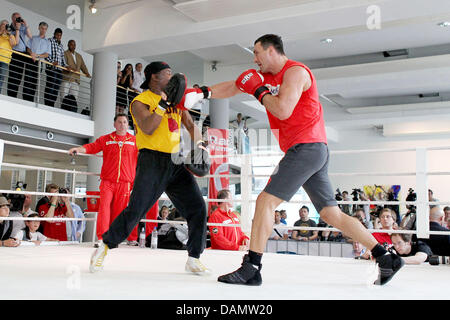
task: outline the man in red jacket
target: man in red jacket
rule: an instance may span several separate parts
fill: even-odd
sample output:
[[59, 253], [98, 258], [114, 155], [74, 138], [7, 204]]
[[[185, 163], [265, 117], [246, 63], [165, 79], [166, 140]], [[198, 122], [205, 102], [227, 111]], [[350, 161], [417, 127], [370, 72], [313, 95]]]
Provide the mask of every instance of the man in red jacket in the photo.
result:
[[[135, 177], [138, 150], [136, 144], [136, 140], [135, 136], [127, 132], [128, 128], [128, 118], [126, 114], [117, 114], [114, 118], [114, 127], [116, 131], [100, 137], [92, 143], [70, 149], [69, 154], [74, 155], [78, 153], [95, 154], [101, 151], [103, 152], [103, 163], [100, 176], [101, 180], [100, 189], [100, 202], [97, 223], [97, 238], [102, 241], [102, 236], [108, 229], [112, 222], [128, 204], [131, 191]], [[137, 245], [137, 226], [132, 232], [128, 238], [128, 244]], [[157, 209], [157, 202], [154, 207], [150, 209], [149, 213], [156, 213], [152, 218], [156, 219]]]
[[[211, 246], [212, 249], [227, 250], [245, 250], [249, 242], [249, 238], [244, 234], [239, 226], [235, 227], [214, 226], [210, 226]], [[211, 215], [209, 219], [209, 223], [236, 224], [241, 223], [236, 214], [231, 211], [232, 205], [232, 201], [229, 202], [220, 202], [218, 207]], [[230, 200], [232, 199], [230, 191], [226, 189], [218, 191], [217, 199]]]

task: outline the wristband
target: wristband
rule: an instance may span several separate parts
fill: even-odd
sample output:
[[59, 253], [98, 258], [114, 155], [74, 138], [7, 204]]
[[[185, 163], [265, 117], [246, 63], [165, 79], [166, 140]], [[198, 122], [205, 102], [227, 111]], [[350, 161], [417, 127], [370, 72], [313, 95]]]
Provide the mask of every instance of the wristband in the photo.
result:
[[55, 207], [56, 209], [57, 205], [55, 204], [50, 204], [51, 207]]

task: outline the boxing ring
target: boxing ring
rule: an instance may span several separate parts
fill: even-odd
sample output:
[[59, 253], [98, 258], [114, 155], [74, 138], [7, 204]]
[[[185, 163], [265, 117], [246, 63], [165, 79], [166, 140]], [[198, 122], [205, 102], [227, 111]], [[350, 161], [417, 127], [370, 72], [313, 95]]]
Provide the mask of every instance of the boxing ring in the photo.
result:
[[[376, 286], [372, 284], [376, 277], [376, 266], [374, 262], [349, 258], [265, 253], [262, 263], [263, 285], [259, 287], [235, 286], [217, 282], [217, 276], [233, 271], [241, 264], [243, 252], [206, 249], [200, 259], [211, 271], [211, 275], [199, 276], [186, 273], [183, 268], [187, 257], [186, 251], [142, 248], [123, 245], [108, 252], [103, 272], [89, 274], [89, 260], [93, 250], [93, 238], [81, 243], [72, 242], [58, 243], [47, 242], [37, 246], [24, 243], [18, 247], [0, 247], [0, 266], [2, 270], [2, 292], [0, 298], [4, 300], [50, 299], [101, 300], [116, 299], [129, 300], [142, 299], [165, 300], [264, 300], [337, 299], [341, 300], [366, 299], [404, 299], [408, 300], [425, 299], [449, 299], [450, 265], [431, 266], [427, 262], [420, 265], [406, 265], [386, 286]], [[398, 149], [383, 149], [384, 152], [416, 151], [416, 172], [397, 173], [416, 177], [417, 201], [338, 201], [339, 204], [408, 204], [417, 206], [417, 231], [396, 230], [397, 233], [416, 233], [420, 237], [427, 237], [431, 234], [449, 234], [450, 232], [434, 232], [429, 230], [429, 204], [450, 205], [450, 202], [428, 202], [427, 177], [431, 175], [450, 175], [450, 172], [427, 172], [426, 161], [426, 151], [437, 149], [450, 150], [449, 146], [436, 148]], [[241, 159], [241, 175], [228, 175], [241, 178], [241, 199], [233, 200], [241, 205], [241, 226], [244, 232], [248, 232], [251, 226], [253, 197], [251, 193], [252, 177], [269, 175], [251, 175], [251, 155], [228, 155]], [[34, 169], [69, 172], [75, 175], [99, 175], [92, 173], [7, 163], [2, 162], [1, 167]], [[83, 220], [95, 225], [96, 213], [86, 213], [87, 218], [0, 218], [4, 220]], [[290, 230], [304, 230], [339, 231], [333, 228], [284, 227]], [[42, 192], [1, 190], [5, 193], [44, 195], [56, 195]], [[332, 151], [331, 154], [342, 154], [380, 152], [375, 150]], [[330, 173], [330, 175], [389, 175], [393, 173]], [[27, 148], [42, 148], [52, 152], [67, 152], [63, 150], [19, 144]], [[94, 195], [56, 194], [77, 198], [99, 197]], [[0, 160], [3, 160], [3, 144], [18, 144], [14, 142], [0, 141]], [[219, 202], [223, 200], [205, 198], [205, 202]], [[292, 201], [299, 204], [312, 204], [308, 201]], [[142, 222], [162, 222], [159, 220], [143, 220]], [[371, 232], [390, 232], [370, 229]], [[231, 225], [223, 224], [213, 224], [226, 227]], [[282, 155], [268, 154], [277, 157]]]

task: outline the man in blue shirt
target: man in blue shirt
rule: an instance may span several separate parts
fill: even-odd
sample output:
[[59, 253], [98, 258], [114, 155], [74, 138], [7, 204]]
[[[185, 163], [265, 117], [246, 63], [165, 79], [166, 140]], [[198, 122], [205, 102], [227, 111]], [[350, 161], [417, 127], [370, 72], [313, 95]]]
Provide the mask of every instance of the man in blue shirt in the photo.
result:
[[16, 33], [19, 33], [19, 40], [15, 47], [12, 49], [20, 53], [13, 52], [11, 61], [9, 67], [8, 81], [7, 92], [8, 96], [17, 97], [22, 79], [23, 72], [25, 65], [25, 63], [29, 61], [27, 57], [23, 54], [26, 54], [26, 44], [32, 37], [31, 33], [27, 24], [25, 20], [23, 20], [20, 14], [16, 12], [12, 14], [11, 22], [11, 26], [12, 30], [11, 34], [16, 35]]
[[50, 50], [50, 44], [46, 37], [46, 33], [49, 25], [45, 22], [41, 22], [39, 25], [39, 35], [34, 36], [28, 41], [27, 46], [27, 53], [32, 57], [28, 59], [28, 63], [25, 67], [25, 78], [24, 83], [23, 96], [24, 100], [33, 102], [35, 94], [37, 81], [40, 75], [38, 71], [39, 69], [39, 59], [48, 57]]

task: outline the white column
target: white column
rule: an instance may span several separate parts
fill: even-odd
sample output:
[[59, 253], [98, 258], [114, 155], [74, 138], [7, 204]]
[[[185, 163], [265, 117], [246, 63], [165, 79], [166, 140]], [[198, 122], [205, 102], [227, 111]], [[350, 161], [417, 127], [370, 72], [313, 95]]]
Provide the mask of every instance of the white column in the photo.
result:
[[[92, 119], [95, 123], [94, 128], [94, 137], [90, 140], [92, 142], [101, 136], [114, 131], [113, 120], [115, 115], [116, 101], [116, 75], [118, 55], [111, 52], [99, 52], [94, 54], [92, 89], [93, 97], [93, 102]], [[100, 173], [103, 161], [100, 157], [89, 156], [88, 161], [88, 171], [93, 172]], [[84, 241], [88, 241], [95, 238], [96, 223], [90, 221], [86, 223], [86, 228], [83, 237]], [[87, 191], [99, 191], [100, 180], [99, 176], [93, 176], [89, 175], [87, 178]]]
[[[99, 52], [94, 54], [92, 89], [93, 95], [93, 107], [92, 118], [95, 123], [94, 130], [94, 137], [91, 142], [99, 137], [108, 133], [114, 131], [113, 123], [113, 119], [115, 115], [116, 101], [116, 75], [118, 55], [112, 52]], [[94, 157], [89, 157], [88, 162], [88, 172], [101, 172], [102, 158]], [[87, 181], [87, 190], [93, 191], [98, 190], [100, 181], [98, 176], [88, 176]]]
[[225, 129], [229, 129], [229, 99], [211, 99], [209, 102], [209, 112], [211, 123], [211, 128]]
[[429, 214], [430, 208], [428, 204], [428, 192], [427, 169], [427, 150], [424, 148], [416, 148], [416, 183], [417, 203], [416, 216], [417, 238], [429, 238]]

